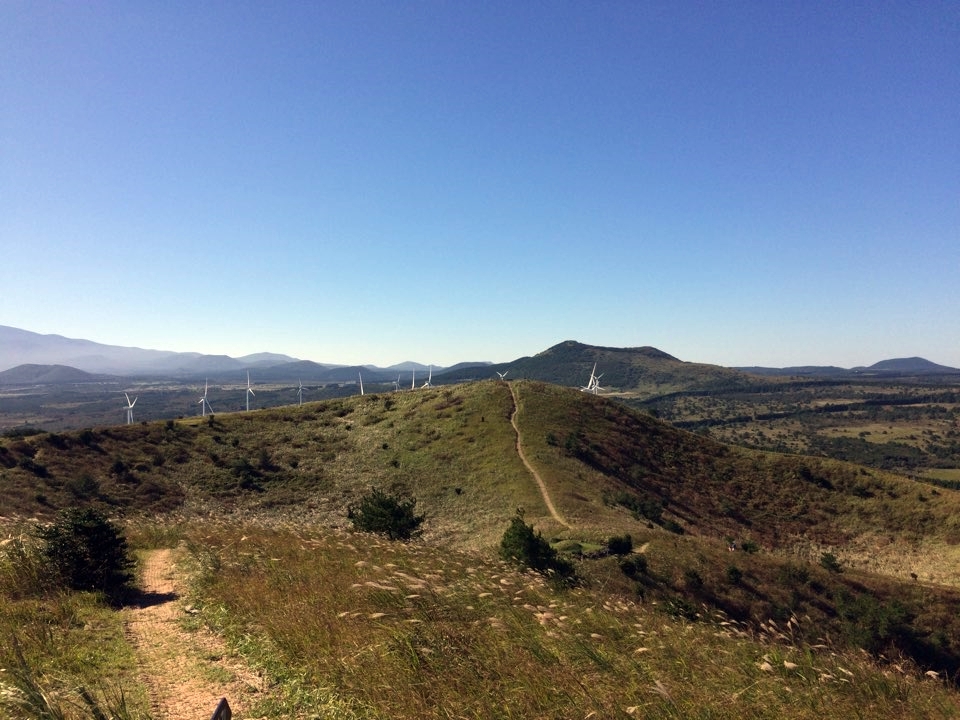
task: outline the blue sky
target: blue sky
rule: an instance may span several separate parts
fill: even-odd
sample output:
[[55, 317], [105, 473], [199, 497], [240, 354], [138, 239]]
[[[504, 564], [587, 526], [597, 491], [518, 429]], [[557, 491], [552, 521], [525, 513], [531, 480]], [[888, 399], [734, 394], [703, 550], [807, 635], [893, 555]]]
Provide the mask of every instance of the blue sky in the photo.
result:
[[953, 2], [449, 2], [57, 2], [8, 0], [0, 5], [0, 324], [120, 345], [233, 355], [270, 350], [320, 362], [390, 364], [408, 360], [444, 365], [466, 360], [509, 361], [568, 339], [616, 347], [651, 345], [685, 360], [728, 365], [870, 364], [883, 359], [916, 355], [960, 368], [960, 4]]

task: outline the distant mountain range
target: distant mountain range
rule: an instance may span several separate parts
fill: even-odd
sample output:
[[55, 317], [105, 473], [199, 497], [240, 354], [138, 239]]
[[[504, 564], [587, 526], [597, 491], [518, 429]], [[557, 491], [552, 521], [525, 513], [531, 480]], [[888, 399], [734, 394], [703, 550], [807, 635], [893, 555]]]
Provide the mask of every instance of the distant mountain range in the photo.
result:
[[[221, 355], [166, 351], [109, 345], [52, 334], [48, 335], [0, 325], [0, 384], [94, 382], [102, 380], [101, 376], [190, 378], [217, 377], [223, 380], [241, 379], [248, 370], [256, 370], [258, 382], [302, 381], [307, 382], [357, 382], [359, 372], [370, 382], [389, 382], [397, 379], [397, 373], [426, 378], [431, 371], [429, 366], [410, 361], [384, 368], [369, 365], [351, 366], [318, 363], [294, 358], [287, 355], [264, 352], [237, 358]], [[473, 367], [489, 365], [483, 362], [461, 363]], [[432, 372], [436, 373], [460, 367], [451, 368], [432, 367]]]
[[905, 358], [884, 360], [867, 367], [861, 366], [849, 369], [833, 366], [804, 366], [781, 368], [751, 367], [736, 368], [741, 371], [757, 375], [781, 376], [843, 377], [858, 376], [911, 376], [960, 374], [960, 369], [937, 364], [920, 357]]
[[[56, 334], [45, 335], [7, 326], [0, 326], [0, 372], [25, 365], [44, 366], [62, 366], [98, 375], [195, 377], [210, 374], [242, 373], [250, 369], [267, 370], [262, 380], [269, 381], [274, 376], [282, 375], [285, 380], [302, 373], [303, 380], [343, 381], [356, 379], [358, 371], [381, 373], [386, 377], [397, 372], [429, 372], [428, 366], [413, 362], [406, 362], [386, 368], [371, 366], [352, 367], [303, 361], [286, 355], [265, 352], [234, 358], [224, 355], [210, 355], [198, 353], [165, 351], [102, 344], [87, 340], [67, 338]], [[25, 370], [25, 376], [37, 371]]]
[[243, 381], [248, 371], [256, 370], [256, 383], [357, 383], [361, 376], [366, 383], [396, 383], [403, 387], [422, 384], [431, 373], [438, 384], [490, 378], [501, 372], [509, 378], [528, 378], [569, 386], [585, 386], [596, 367], [602, 389], [631, 390], [640, 388], [651, 394], [694, 388], [727, 387], [750, 384], [750, 376], [791, 376], [816, 378], [866, 376], [960, 375], [960, 371], [916, 357], [881, 361], [871, 366], [848, 369], [831, 366], [813, 366], [778, 368], [754, 367], [726, 368], [714, 365], [682, 361], [654, 347], [619, 348], [590, 346], [569, 339], [531, 357], [522, 357], [508, 363], [465, 362], [445, 368], [406, 362], [387, 368], [323, 364], [274, 353], [260, 353], [235, 359], [228, 356], [153, 350], [108, 345], [56, 335], [44, 335], [0, 325], [0, 385], [87, 383], [104, 381], [104, 376], [170, 378], [175, 379], [216, 378], [218, 382]]

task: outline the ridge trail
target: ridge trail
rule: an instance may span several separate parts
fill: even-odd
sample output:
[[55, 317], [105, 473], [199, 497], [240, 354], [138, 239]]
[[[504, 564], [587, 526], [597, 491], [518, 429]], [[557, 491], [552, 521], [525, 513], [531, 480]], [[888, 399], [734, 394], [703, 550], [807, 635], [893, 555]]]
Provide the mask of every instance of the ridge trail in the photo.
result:
[[545, 482], [535, 468], [528, 461], [523, 450], [521, 433], [517, 421], [519, 406], [514, 386], [507, 382], [513, 401], [513, 409], [510, 417], [510, 421], [516, 435], [516, 441], [515, 445], [517, 453], [523, 464], [533, 477], [537, 483], [546, 506], [552, 518], [560, 524], [569, 529], [571, 528], [570, 524], [559, 514], [554, 505]]
[[140, 678], [149, 691], [152, 710], [157, 720], [195, 720], [210, 716], [221, 697], [227, 697], [235, 715], [249, 708], [254, 695], [262, 689], [263, 681], [258, 675], [232, 657], [221, 639], [205, 629], [189, 632], [181, 626], [182, 609], [179, 602], [181, 579], [178, 575], [173, 552], [170, 548], [148, 551], [144, 559], [142, 588], [137, 600], [125, 610], [126, 635], [136, 651]]

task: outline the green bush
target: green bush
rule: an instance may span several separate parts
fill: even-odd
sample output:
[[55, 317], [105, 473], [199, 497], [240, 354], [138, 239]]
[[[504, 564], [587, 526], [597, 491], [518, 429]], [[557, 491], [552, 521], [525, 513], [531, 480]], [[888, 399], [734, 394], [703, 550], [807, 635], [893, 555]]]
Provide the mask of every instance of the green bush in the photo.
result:
[[53, 572], [58, 583], [73, 590], [103, 592], [110, 600], [119, 601], [129, 589], [134, 563], [129, 554], [126, 539], [111, 522], [94, 508], [71, 508], [60, 512], [53, 525], [38, 527], [36, 533], [43, 542], [42, 555]]
[[622, 558], [619, 562], [620, 569], [628, 578], [635, 579], [646, 573], [648, 565], [646, 556], [641, 555], [632, 555], [634, 556]]
[[505, 560], [519, 564], [543, 574], [553, 574], [564, 579], [574, 579], [574, 568], [571, 562], [559, 556], [557, 552], [542, 536], [541, 532], [534, 532], [533, 526], [525, 523], [523, 509], [519, 509], [501, 540], [500, 555]]
[[384, 535], [393, 540], [407, 540], [419, 536], [422, 532], [420, 527], [426, 516], [415, 514], [416, 499], [402, 495], [389, 495], [378, 488], [373, 488], [371, 493], [363, 497], [358, 505], [349, 505], [347, 516], [356, 530]]
[[821, 555], [820, 561], [820, 565], [829, 571], [835, 573], [841, 573], [843, 569], [839, 561], [833, 553], [826, 552]]
[[734, 565], [729, 565], [726, 570], [726, 577], [728, 582], [732, 585], [740, 585], [743, 580], [743, 571]]
[[631, 535], [626, 534], [622, 536], [613, 536], [608, 539], [607, 546], [609, 552], [614, 555], [621, 556], [630, 554], [633, 550], [633, 541]]

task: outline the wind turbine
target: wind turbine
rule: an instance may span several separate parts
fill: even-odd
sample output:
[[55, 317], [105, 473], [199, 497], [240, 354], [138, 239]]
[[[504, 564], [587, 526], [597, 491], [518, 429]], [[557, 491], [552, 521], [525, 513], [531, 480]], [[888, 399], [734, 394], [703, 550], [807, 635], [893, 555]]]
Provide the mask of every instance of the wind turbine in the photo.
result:
[[432, 375], [432, 365], [430, 365], [429, 368], [429, 373], [428, 378], [421, 387], [423, 388], [427, 388], [433, 386], [431, 385]]
[[411, 390], [415, 389], [415, 367], [412, 371]]
[[249, 371], [248, 370], [247, 375], [248, 381], [246, 399], [246, 411], [250, 412], [249, 411], [249, 397], [255, 394], [251, 387]]
[[207, 399], [208, 386], [208, 382], [209, 381], [205, 380], [205, 388], [203, 396], [199, 399], [199, 404], [201, 404], [202, 410], [202, 416], [205, 416], [206, 410], [210, 410], [212, 415], [213, 412], [211, 408]]
[[362, 375], [363, 374], [358, 371], [359, 382], [360, 388], [360, 393], [362, 397], [364, 393], [364, 392], [362, 380]]
[[495, 371], [501, 381], [503, 381], [509, 370], [507, 370], [502, 373]]
[[590, 378], [587, 385], [580, 388], [582, 391], [589, 392], [596, 395], [602, 389], [599, 384], [599, 380], [602, 374], [598, 376], [595, 374], [596, 368], [596, 363], [595, 363], [591, 372]]
[[139, 397], [134, 398], [133, 402], [131, 402], [127, 393], [125, 393], [125, 397], [127, 401], [127, 424], [133, 424], [133, 408], [138, 398]]
[[398, 391], [399, 389], [400, 376], [398, 373], [398, 379], [395, 381], [393, 381], [394, 389], [394, 391]]
[[302, 399], [303, 389], [302, 380], [299, 380], [298, 399], [298, 406], [302, 406]]

